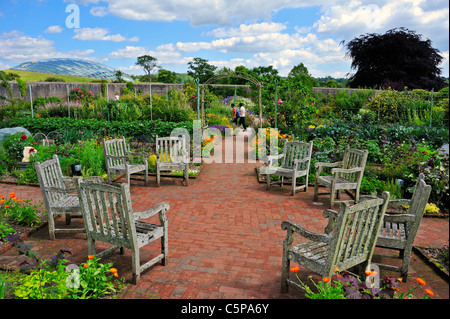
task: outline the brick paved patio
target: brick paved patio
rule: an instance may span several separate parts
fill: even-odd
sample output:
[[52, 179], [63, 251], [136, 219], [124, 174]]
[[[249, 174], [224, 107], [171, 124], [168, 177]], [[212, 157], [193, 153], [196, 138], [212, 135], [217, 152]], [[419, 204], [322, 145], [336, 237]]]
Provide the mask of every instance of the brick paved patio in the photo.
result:
[[[182, 186], [181, 179], [162, 178], [161, 187], [157, 189], [155, 179], [151, 178], [148, 188], [139, 181], [132, 181], [131, 194], [134, 211], [141, 211], [163, 201], [168, 202], [171, 207], [168, 213], [169, 225], [169, 262], [167, 266], [156, 265], [142, 275], [141, 282], [138, 286], [129, 285], [120, 298], [147, 298], [218, 299], [237, 298], [288, 299], [305, 297], [293, 288], [288, 294], [280, 294], [280, 279], [282, 244], [285, 234], [280, 225], [283, 220], [292, 220], [313, 231], [322, 232], [327, 220], [322, 215], [327, 199], [321, 201], [322, 205], [313, 202], [313, 189], [291, 196], [289, 187], [273, 187], [267, 192], [265, 184], [258, 183], [255, 173], [255, 164], [245, 163], [217, 164], [205, 164], [200, 177], [191, 181], [188, 187]], [[61, 248], [68, 248], [73, 254], [67, 258], [78, 265], [87, 259], [87, 243], [83, 234], [58, 236], [55, 241], [48, 240], [48, 228], [46, 226], [25, 240], [44, 258], [51, 256]], [[423, 218], [415, 244], [424, 247], [441, 247], [448, 243], [449, 225], [446, 219]], [[414, 253], [410, 268], [411, 278], [402, 290], [415, 283], [414, 277], [421, 276], [435, 293], [435, 298], [448, 299], [448, 282], [440, 277]], [[128, 281], [131, 277], [131, 257], [127, 250], [123, 256], [117, 254], [103, 258], [103, 262], [111, 262]], [[42, 200], [39, 188], [15, 185], [0, 184], [0, 193], [15, 191], [22, 198], [32, 198], [36, 201]], [[15, 247], [0, 255], [0, 267], [15, 267], [21, 262]], [[388, 258], [397, 263], [393, 258], [394, 254], [388, 251], [377, 249], [378, 258]], [[159, 250], [157, 246], [142, 249], [143, 260]], [[302, 269], [300, 275], [304, 280], [311, 273], [306, 269]], [[57, 222], [63, 225], [65, 221], [61, 219]]]

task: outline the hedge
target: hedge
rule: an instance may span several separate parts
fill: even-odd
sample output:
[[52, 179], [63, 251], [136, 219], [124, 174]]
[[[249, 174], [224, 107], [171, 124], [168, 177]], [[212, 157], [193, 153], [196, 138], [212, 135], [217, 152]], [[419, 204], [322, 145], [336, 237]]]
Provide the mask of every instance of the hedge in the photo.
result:
[[53, 131], [72, 129], [83, 131], [84, 130], [91, 130], [95, 135], [108, 136], [117, 136], [136, 137], [146, 135], [150, 135], [153, 139], [154, 135], [167, 136], [176, 128], [184, 128], [188, 130], [192, 136], [193, 126], [192, 121], [176, 122], [165, 122], [160, 120], [146, 121], [112, 121], [92, 119], [55, 118], [43, 118], [17, 117], [0, 122], [0, 128], [17, 127], [23, 127], [30, 131], [32, 134], [41, 133], [47, 134]]

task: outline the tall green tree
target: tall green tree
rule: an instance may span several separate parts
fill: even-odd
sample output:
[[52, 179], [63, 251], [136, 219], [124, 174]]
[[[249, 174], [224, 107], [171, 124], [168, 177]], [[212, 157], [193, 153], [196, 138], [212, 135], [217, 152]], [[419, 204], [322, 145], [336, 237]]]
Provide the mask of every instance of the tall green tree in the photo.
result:
[[362, 35], [348, 42], [346, 46], [348, 50], [347, 54], [352, 60], [351, 68], [357, 70], [350, 78], [350, 86], [355, 88], [360, 87], [369, 87], [373, 88], [384, 87], [390, 87], [394, 89], [401, 90], [405, 87], [409, 89], [433, 89], [438, 90], [444, 87], [445, 83], [440, 76], [441, 72], [439, 65], [443, 59], [439, 51], [432, 47], [431, 39], [423, 40], [421, 35], [405, 28], [390, 29], [384, 34], [376, 34], [374, 33]]
[[194, 78], [194, 79], [198, 78], [201, 84], [205, 82], [210, 78], [215, 75], [215, 71], [217, 70], [217, 67], [208, 63], [208, 60], [201, 58], [194, 58], [192, 61], [188, 62], [188, 69], [187, 74]]
[[147, 55], [142, 55], [144, 56], [139, 56], [136, 63], [134, 64], [141, 66], [144, 70], [148, 76], [150, 89], [149, 88], [150, 96], [150, 102], [151, 120], [153, 120], [152, 103], [152, 90], [151, 86], [152, 72], [153, 72], [159, 68], [157, 58]]

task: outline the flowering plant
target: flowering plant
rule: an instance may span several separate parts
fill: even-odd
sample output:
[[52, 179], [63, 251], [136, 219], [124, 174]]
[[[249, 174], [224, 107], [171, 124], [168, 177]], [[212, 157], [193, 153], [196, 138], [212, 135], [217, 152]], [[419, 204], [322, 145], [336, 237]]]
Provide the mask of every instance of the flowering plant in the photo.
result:
[[22, 160], [23, 156], [23, 152], [25, 147], [32, 147], [33, 152], [35, 151], [34, 147], [37, 143], [35, 142], [34, 138], [25, 134], [21, 133], [17, 133], [10, 136], [4, 141], [3, 146], [5, 150], [9, 157], [13, 159], [17, 162]]

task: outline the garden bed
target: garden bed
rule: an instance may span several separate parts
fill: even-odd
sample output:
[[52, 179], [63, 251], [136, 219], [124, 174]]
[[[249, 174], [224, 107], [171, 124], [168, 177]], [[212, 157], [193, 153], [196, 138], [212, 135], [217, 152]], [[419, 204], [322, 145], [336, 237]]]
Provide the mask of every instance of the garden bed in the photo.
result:
[[429, 248], [414, 246], [413, 248], [416, 253], [424, 260], [443, 278], [449, 282], [449, 262], [448, 258], [445, 263], [438, 262], [441, 257], [441, 253], [442, 249], [436, 248]]

